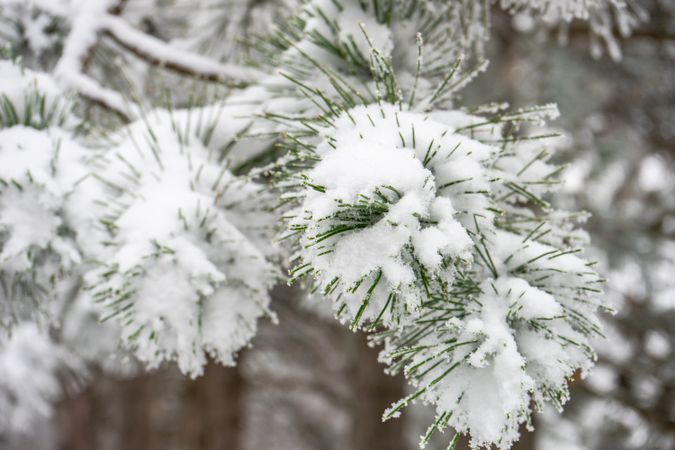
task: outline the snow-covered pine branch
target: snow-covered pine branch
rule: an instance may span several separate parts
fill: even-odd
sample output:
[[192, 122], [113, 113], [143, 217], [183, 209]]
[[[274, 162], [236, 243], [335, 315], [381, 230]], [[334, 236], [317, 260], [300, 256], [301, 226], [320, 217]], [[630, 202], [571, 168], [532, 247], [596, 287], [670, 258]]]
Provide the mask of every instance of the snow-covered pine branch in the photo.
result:
[[0, 76], [3, 81], [0, 91], [0, 277], [2, 284], [0, 295], [1, 325], [8, 326], [13, 322], [48, 315], [49, 304], [58, 294], [58, 286], [79, 263], [81, 258], [73, 237], [77, 228], [68, 215], [68, 201], [77, 184], [87, 174], [83, 164], [87, 151], [73, 140], [72, 133], [64, 128], [74, 126], [73, 117], [68, 114], [70, 106], [50, 76], [31, 71], [9, 61], [0, 61]]
[[537, 24], [547, 27], [561, 27], [564, 32], [574, 20], [582, 20], [589, 23], [591, 47], [592, 54], [596, 57], [601, 56], [605, 48], [611, 58], [617, 61], [621, 59], [621, 51], [617, 36], [622, 37], [630, 36], [632, 30], [648, 18], [646, 10], [640, 3], [634, 0], [498, 0], [501, 7], [513, 13], [517, 13], [521, 15], [516, 21], [516, 27], [527, 31]]
[[[395, 417], [404, 406], [419, 398], [436, 405], [438, 418], [431, 430], [449, 427], [471, 436], [474, 445], [507, 448], [518, 438], [519, 425], [530, 420], [531, 405], [549, 401], [559, 407], [567, 398], [567, 380], [579, 370], [586, 372], [595, 358], [587, 339], [601, 333], [595, 313], [603, 304], [597, 295], [602, 281], [587, 263], [576, 255], [586, 236], [573, 228], [574, 216], [553, 210], [543, 196], [556, 187], [559, 168], [547, 162], [554, 149], [546, 142], [551, 133], [532, 134], [537, 125], [559, 113], [552, 105], [510, 112], [502, 110], [484, 118], [458, 110], [446, 110], [426, 98], [417, 104], [405, 103], [395, 89], [380, 89], [374, 95], [346, 83], [331, 87], [338, 92], [306, 91], [322, 114], [295, 120], [297, 130], [289, 135], [289, 147], [295, 148], [295, 156], [285, 168], [286, 178], [278, 185], [286, 189], [285, 202], [296, 206], [287, 212], [287, 229], [282, 238], [295, 244], [293, 278], [309, 277], [315, 291], [331, 298], [337, 317], [355, 329], [382, 330], [374, 340], [386, 344], [382, 356], [394, 373], [401, 369], [418, 390], [386, 411], [385, 418]], [[379, 85], [398, 86], [396, 72], [388, 69]], [[462, 76], [451, 71], [447, 83], [461, 85]], [[376, 64], [378, 48], [369, 49]]]
[[[549, 189], [557, 170], [505, 136], [500, 148], [483, 142], [479, 136], [500, 136], [489, 119], [482, 128], [471, 126], [480, 120], [461, 113], [421, 115], [400, 110], [387, 104], [347, 109], [317, 133], [321, 142], [312, 149], [318, 163], [307, 172], [299, 206], [289, 213], [289, 236], [298, 236], [296, 276], [311, 275], [320, 291], [332, 298], [337, 315], [355, 327], [390, 328], [379, 337], [387, 345], [382, 357], [396, 370], [401, 369], [419, 390], [386, 413], [390, 418], [417, 396], [436, 405], [440, 422], [470, 436], [476, 445], [495, 444], [507, 449], [518, 436], [519, 424], [529, 420], [531, 399], [539, 406], [546, 399], [559, 407], [567, 398], [566, 381], [578, 370], [588, 370], [594, 357], [587, 340], [601, 332], [594, 312], [603, 305], [597, 295], [601, 281], [587, 263], [576, 256], [579, 233], [569, 230], [563, 214], [551, 212], [538, 193]], [[473, 138], [461, 134], [472, 129]]]
[[270, 315], [268, 290], [275, 282], [275, 268], [268, 260], [262, 239], [270, 220], [266, 209], [264, 187], [247, 179], [234, 177], [224, 165], [218, 163], [218, 153], [203, 144], [196, 129], [191, 127], [185, 111], [175, 112], [158, 110], [119, 131], [119, 144], [106, 152], [99, 163], [103, 170], [95, 174], [107, 188], [109, 195], [101, 199], [103, 210], [100, 222], [109, 232], [108, 250], [98, 257], [103, 266], [86, 276], [94, 301], [101, 302], [108, 308], [102, 320], [117, 319], [122, 327], [122, 343], [132, 349], [141, 361], [153, 368], [165, 360], [176, 360], [182, 372], [195, 376], [201, 373], [208, 354], [223, 364], [234, 364], [235, 353], [247, 344], [255, 333], [257, 320], [264, 315]]
[[195, 78], [233, 84], [245, 85], [262, 79], [263, 74], [256, 69], [232, 64], [221, 63], [191, 52], [183, 50], [144, 33], [130, 25], [124, 20], [116, 16], [108, 15], [102, 20], [102, 29], [119, 44], [145, 61], [153, 64], [158, 65]]

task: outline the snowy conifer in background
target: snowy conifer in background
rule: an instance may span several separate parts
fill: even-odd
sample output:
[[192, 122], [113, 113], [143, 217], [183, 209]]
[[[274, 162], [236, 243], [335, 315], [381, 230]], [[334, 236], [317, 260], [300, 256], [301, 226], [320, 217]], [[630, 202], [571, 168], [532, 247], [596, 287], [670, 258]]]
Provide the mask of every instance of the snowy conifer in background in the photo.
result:
[[[0, 62], [3, 98], [0, 113], [0, 321], [38, 332], [31, 320], [38, 321], [46, 342], [36, 340], [36, 351], [58, 343], [45, 338], [48, 329], [65, 345], [82, 345], [76, 329], [94, 312], [119, 345], [101, 345], [91, 352], [72, 351], [88, 362], [104, 351], [129, 353], [149, 369], [174, 360], [185, 375], [199, 376], [209, 359], [233, 366], [238, 352], [252, 341], [261, 317], [275, 318], [270, 293], [283, 269], [290, 269], [290, 283], [300, 279], [313, 300], [330, 304], [338, 320], [353, 330], [368, 331], [374, 344], [384, 344], [380, 358], [391, 374], [402, 372], [415, 390], [383, 413], [385, 421], [418, 399], [433, 406], [437, 416], [420, 442], [425, 445], [435, 430], [455, 429], [450, 449], [462, 434], [470, 435], [472, 446], [507, 449], [519, 438], [519, 429], [548, 401], [559, 410], [569, 397], [567, 384], [577, 373], [584, 377], [596, 358], [589, 341], [601, 333], [597, 311], [607, 307], [601, 294], [602, 280], [582, 254], [588, 236], [576, 228], [586, 215], [553, 209], [548, 198], [558, 187], [563, 169], [551, 162], [557, 137], [542, 126], [559, 114], [554, 104], [514, 110], [503, 104], [464, 105], [460, 91], [486, 68], [483, 47], [489, 37], [491, 8], [500, 7], [549, 28], [583, 18], [616, 57], [615, 19], [624, 35], [642, 15], [618, 0], [574, 1], [400, 1], [312, 0], [298, 5], [294, 2], [176, 0], [175, 11], [153, 16], [155, 2], [100, 0], [20, 3], [0, 1], [3, 35], [20, 62]], [[59, 366], [70, 366], [55, 353], [34, 370], [45, 378], [22, 391], [20, 417], [0, 426], [24, 426], [28, 411], [43, 412], [58, 393], [53, 378]], [[131, 58], [153, 65], [168, 78], [165, 98], [140, 97], [144, 85], [157, 87], [156, 75]], [[108, 76], [107, 55], [116, 53], [125, 73]], [[27, 345], [19, 334], [3, 343], [8, 362], [15, 346]], [[167, 74], [196, 79], [186, 102], [183, 86]], [[81, 95], [79, 105], [61, 104], [64, 92]], [[210, 94], [208, 82], [230, 88], [223, 97]], [[23, 63], [53, 71], [54, 77], [21, 67]], [[130, 94], [120, 86], [120, 77], [129, 82]], [[42, 56], [61, 52], [57, 62]]]

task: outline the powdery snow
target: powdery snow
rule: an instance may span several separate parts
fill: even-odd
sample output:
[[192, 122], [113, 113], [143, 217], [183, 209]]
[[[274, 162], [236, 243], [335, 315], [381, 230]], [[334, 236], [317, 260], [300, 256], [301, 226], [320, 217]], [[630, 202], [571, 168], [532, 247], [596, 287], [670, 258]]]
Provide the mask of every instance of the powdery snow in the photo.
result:
[[[235, 177], [217, 163], [195, 135], [183, 128], [180, 115], [172, 116], [169, 112], [157, 111], [120, 132], [121, 142], [103, 157], [108, 163], [107, 171], [99, 175], [109, 190], [108, 204], [102, 212], [111, 243], [103, 268], [88, 275], [87, 279], [93, 290], [93, 298], [110, 306], [104, 315], [115, 317], [122, 325], [122, 343], [131, 349], [140, 360], [153, 367], [165, 360], [176, 360], [181, 371], [195, 376], [201, 373], [208, 354], [225, 364], [234, 364], [235, 353], [249, 342], [255, 333], [257, 319], [268, 312], [269, 296], [267, 292], [274, 282], [274, 267], [266, 260], [266, 249], [255, 246], [264, 230], [260, 227], [266, 222], [261, 187], [245, 179]], [[152, 135], [146, 127], [152, 126]]]

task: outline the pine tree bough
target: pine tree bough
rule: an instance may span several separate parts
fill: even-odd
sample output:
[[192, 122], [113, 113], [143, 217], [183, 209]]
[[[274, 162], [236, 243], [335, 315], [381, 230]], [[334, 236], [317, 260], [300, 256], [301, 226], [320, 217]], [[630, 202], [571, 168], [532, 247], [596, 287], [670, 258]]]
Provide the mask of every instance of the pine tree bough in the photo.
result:
[[577, 256], [587, 236], [574, 228], [575, 215], [553, 210], [543, 197], [558, 183], [559, 168], [547, 162], [551, 154], [550, 135], [509, 131], [521, 123], [538, 123], [558, 114], [554, 105], [483, 117], [456, 110], [411, 111], [405, 103], [387, 104], [383, 99], [369, 106], [349, 107], [321, 92], [315, 102], [324, 102], [325, 112], [312, 126], [301, 121], [297, 157], [307, 169], [289, 173], [286, 186], [299, 186], [284, 196], [297, 205], [287, 213], [288, 227], [284, 239], [294, 240], [296, 265], [291, 271], [294, 278], [309, 276], [314, 290], [331, 298], [336, 315], [354, 329], [379, 330], [372, 340], [385, 345], [381, 358], [394, 374], [401, 370], [418, 390], [386, 411], [384, 419], [397, 417], [401, 409], [417, 398], [435, 405], [438, 419], [422, 439], [423, 446], [434, 431], [449, 427], [471, 436], [472, 445], [509, 448], [517, 438], [520, 424], [529, 423], [532, 403], [539, 410], [545, 400], [560, 408], [568, 398], [567, 381], [579, 371], [585, 375], [595, 357], [587, 341], [601, 332], [595, 312], [604, 306], [598, 295], [602, 281], [587, 262]]
[[253, 243], [265, 230], [264, 194], [262, 187], [245, 179], [238, 179], [217, 163], [181, 114], [156, 111], [144, 120], [131, 124], [121, 132], [122, 142], [101, 158], [108, 169], [102, 180], [111, 193], [106, 202], [107, 209], [100, 221], [110, 236], [103, 267], [87, 276], [94, 301], [102, 302], [110, 311], [103, 320], [116, 318], [122, 325], [122, 342], [131, 347], [140, 360], [153, 368], [165, 360], [176, 360], [181, 370], [194, 376], [201, 374], [208, 354], [223, 364], [234, 364], [234, 356], [254, 335], [258, 318], [269, 314], [269, 290], [275, 282], [275, 271], [260, 247]]
[[[279, 266], [290, 265], [290, 282], [302, 280], [311, 298], [330, 303], [337, 318], [352, 329], [369, 332], [372, 344], [383, 345], [380, 357], [390, 374], [403, 373], [415, 390], [385, 411], [384, 419], [396, 418], [408, 404], [419, 400], [434, 406], [437, 418], [420, 441], [423, 447], [435, 431], [454, 428], [453, 448], [460, 434], [470, 434], [472, 447], [508, 448], [518, 439], [518, 431], [546, 401], [560, 409], [569, 396], [566, 382], [589, 371], [595, 358], [589, 339], [602, 335], [597, 312], [607, 308], [601, 293], [602, 280], [582, 254], [589, 237], [577, 227], [587, 216], [554, 209], [549, 202], [563, 169], [550, 162], [556, 148], [555, 136], [544, 125], [559, 114], [554, 104], [512, 111], [506, 105], [460, 106], [457, 93], [487, 67], [481, 48], [489, 29], [489, 1], [312, 0], [255, 47], [257, 67], [242, 65], [240, 55], [225, 63], [184, 49], [203, 39], [167, 42], [145, 34], [121, 14], [121, 2], [63, 0], [46, 7], [41, 0], [29, 4], [69, 23], [53, 78], [2, 61], [0, 95], [0, 324], [63, 323], [62, 338], [71, 339], [84, 315], [96, 313], [127, 352], [151, 369], [173, 360], [184, 374], [200, 376], [209, 357], [228, 366], [255, 335], [258, 319], [271, 317], [269, 292], [279, 279]], [[101, 34], [148, 62], [203, 81], [247, 84], [224, 99], [192, 108], [191, 100], [147, 111], [85, 69]], [[499, 0], [501, 8], [535, 16], [547, 26], [586, 18], [614, 53], [612, 12], [625, 9], [621, 0], [569, 1]], [[134, 121], [98, 136], [79, 122], [55, 81]], [[50, 377], [27, 398], [32, 410], [41, 410], [53, 392]], [[42, 370], [52, 373], [69, 363], [46, 358]], [[69, 302], [70, 317], [51, 317], [46, 313]], [[54, 42], [37, 34], [29, 47], [36, 51]], [[287, 251], [272, 246], [275, 226]], [[63, 294], [67, 284], [76, 285], [72, 299]], [[213, 55], [235, 55], [230, 47]], [[0, 376], [0, 404], [5, 400]], [[0, 372], [6, 370], [0, 350]]]
[[29, 318], [38, 319], [48, 312], [45, 302], [59, 286], [67, 273], [73, 270], [81, 262], [81, 255], [72, 237], [74, 225], [68, 213], [68, 199], [80, 179], [87, 174], [82, 162], [86, 151], [61, 127], [71, 126], [67, 122], [67, 102], [60, 100], [61, 92], [50, 77], [22, 69], [10, 62], [0, 61], [0, 75], [4, 82], [0, 90], [0, 322], [4, 327]]
[[114, 16], [107, 16], [103, 22], [104, 30], [117, 42], [125, 48], [150, 63], [163, 66], [183, 74], [210, 81], [227, 82], [232, 79], [234, 84], [247, 84], [261, 79], [263, 75], [257, 70], [236, 65], [227, 65], [174, 47], [162, 41], [137, 30], [127, 24], [124, 20]]

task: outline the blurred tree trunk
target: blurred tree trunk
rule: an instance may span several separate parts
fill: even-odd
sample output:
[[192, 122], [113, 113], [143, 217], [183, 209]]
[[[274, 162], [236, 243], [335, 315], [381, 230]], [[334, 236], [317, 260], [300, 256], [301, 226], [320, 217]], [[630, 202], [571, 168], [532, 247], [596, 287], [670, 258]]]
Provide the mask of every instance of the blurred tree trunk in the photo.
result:
[[210, 362], [201, 378], [192, 380], [178, 373], [174, 367], [165, 368], [151, 373], [144, 373], [129, 379], [119, 379], [103, 376], [96, 377], [91, 385], [77, 395], [63, 399], [57, 406], [55, 421], [57, 444], [59, 450], [127, 450], [131, 449], [148, 450], [236, 450], [240, 447], [241, 425], [241, 401], [244, 383], [238, 368], [223, 367]]
[[205, 375], [195, 380], [186, 382], [180, 420], [181, 428], [177, 442], [178, 448], [185, 449], [216, 450], [234, 450], [240, 448], [242, 424], [242, 392], [245, 384], [238, 367], [226, 367], [210, 362], [205, 371]]
[[512, 450], [535, 450], [535, 436], [536, 430], [531, 432], [526, 429], [525, 427], [521, 427], [521, 433], [519, 441], [512, 446]]
[[[119, 430], [120, 441], [116, 439], [115, 448], [142, 448], [153, 450], [157, 447], [152, 442], [157, 440], [154, 435], [153, 411], [156, 407], [156, 401], [155, 396], [159, 393], [154, 389], [157, 378], [161, 377], [161, 373], [152, 373], [144, 374], [129, 380], [115, 380], [106, 391], [104, 398], [98, 399], [97, 406], [103, 409], [110, 401], [109, 396], [115, 397], [111, 400], [115, 406], [115, 422]], [[106, 423], [96, 424], [105, 427]]]
[[352, 415], [353, 425], [351, 450], [408, 450], [405, 437], [404, 416], [383, 423], [381, 419], [384, 411], [394, 402], [405, 396], [405, 380], [400, 374], [395, 377], [384, 374], [385, 366], [377, 361], [379, 349], [368, 347], [366, 337], [360, 333], [352, 335], [352, 346], [354, 357], [353, 377], [354, 395], [352, 402]]
[[88, 450], [97, 448], [94, 432], [94, 413], [95, 407], [94, 403], [95, 399], [92, 387], [90, 385], [78, 395], [67, 397], [61, 400], [56, 407], [56, 414], [54, 420], [56, 432], [57, 443], [56, 445], [58, 450]]

